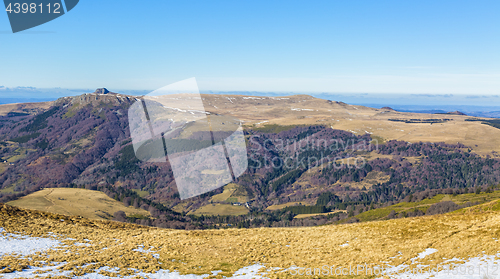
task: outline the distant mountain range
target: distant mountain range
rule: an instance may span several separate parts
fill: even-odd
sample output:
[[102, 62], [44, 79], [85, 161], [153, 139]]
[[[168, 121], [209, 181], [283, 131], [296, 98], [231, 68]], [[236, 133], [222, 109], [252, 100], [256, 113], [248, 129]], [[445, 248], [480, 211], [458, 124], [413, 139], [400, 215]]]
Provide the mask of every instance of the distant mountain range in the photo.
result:
[[[455, 112], [459, 112], [464, 114], [465, 115], [488, 118], [500, 118], [500, 111], [473, 111], [465, 110], [465, 112], [457, 111]], [[448, 112], [444, 110], [412, 110], [400, 109], [396, 111], [405, 112], [419, 113], [426, 114], [451, 114], [454, 112]]]
[[[470, 116], [500, 118], [500, 97], [496, 95], [488, 96], [479, 96], [475, 95], [465, 96], [448, 94], [444, 95], [434, 94], [398, 94], [356, 93], [306, 93], [309, 95], [322, 99], [340, 101], [351, 104], [365, 106], [375, 108], [390, 107], [398, 111], [404, 112], [425, 113], [444, 113], [454, 111], [460, 111]], [[14, 87], [12, 88], [0, 86], [0, 104], [54, 101], [60, 97], [81, 95], [93, 91], [88, 89], [43, 88], [29, 87]], [[214, 91], [206, 90], [201, 93], [220, 95], [240, 95], [274, 97], [280, 97], [297, 94], [293, 92], [286, 93], [282, 92], [235, 91]], [[136, 96], [148, 94], [152, 90], [111, 90], [126, 95], [131, 95]]]
[[[429, 106], [421, 105], [387, 105], [390, 107], [398, 111], [403, 112], [408, 112], [428, 114], [446, 113], [454, 111], [459, 111], [465, 114], [470, 116], [490, 118], [500, 118], [500, 106], [478, 106], [456, 105], [455, 106], [445, 105], [440, 106], [438, 105]], [[382, 105], [372, 104], [363, 104], [366, 106], [377, 108], [383, 107]]]

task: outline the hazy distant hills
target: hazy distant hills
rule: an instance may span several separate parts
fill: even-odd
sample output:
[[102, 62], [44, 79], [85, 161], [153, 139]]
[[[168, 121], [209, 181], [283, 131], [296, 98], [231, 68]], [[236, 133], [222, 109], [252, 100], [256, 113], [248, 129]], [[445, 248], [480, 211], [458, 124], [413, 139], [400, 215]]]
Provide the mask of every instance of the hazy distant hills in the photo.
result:
[[25, 103], [32, 103], [45, 102], [49, 102], [54, 101], [54, 98], [0, 98], [0, 105], [3, 104]]
[[[500, 111], [473, 111], [469, 110], [465, 110], [465, 114], [471, 116], [489, 118], [500, 118]], [[407, 112], [420, 113], [429, 114], [448, 113], [447, 111], [441, 110], [406, 110], [402, 109], [401, 112]]]
[[[470, 116], [492, 118], [500, 118], [500, 106], [486, 106], [464, 105], [388, 105], [398, 111], [404, 112], [421, 113], [427, 114], [442, 113], [446, 113], [452, 111], [459, 111], [464, 113]], [[368, 104], [367, 106], [378, 108], [383, 106], [375, 104]]]
[[[454, 111], [461, 111], [471, 116], [482, 117], [500, 117], [500, 100], [498, 95], [468, 95], [438, 94], [415, 94], [351, 93], [304, 93], [314, 97], [325, 100], [332, 100], [341, 101], [345, 103], [366, 106], [374, 108], [380, 108], [387, 106], [403, 112], [434, 113], [440, 113]], [[42, 88], [30, 87], [8, 87], [0, 86], [0, 104], [56, 101], [57, 98], [69, 96], [76, 96], [93, 91], [89, 89]], [[286, 97], [298, 93], [243, 91], [201, 91], [210, 95], [240, 95], [260, 97]], [[140, 96], [150, 93], [152, 90], [110, 90], [126, 95]]]

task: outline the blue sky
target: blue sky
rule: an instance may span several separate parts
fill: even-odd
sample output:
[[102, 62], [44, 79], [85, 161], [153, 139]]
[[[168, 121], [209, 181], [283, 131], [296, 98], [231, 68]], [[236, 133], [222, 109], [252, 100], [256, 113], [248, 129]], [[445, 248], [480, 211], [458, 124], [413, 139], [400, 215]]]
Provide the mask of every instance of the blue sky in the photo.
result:
[[378, 93], [500, 95], [500, 1], [257, 1], [113, 1], [82, 0], [73, 10], [56, 20], [21, 33], [12, 34], [6, 13], [0, 11], [0, 86], [14, 87], [19, 86], [78, 88], [106, 87], [116, 91], [122, 89], [137, 90], [158, 88], [179, 80], [196, 76], [201, 90], [228, 91]]

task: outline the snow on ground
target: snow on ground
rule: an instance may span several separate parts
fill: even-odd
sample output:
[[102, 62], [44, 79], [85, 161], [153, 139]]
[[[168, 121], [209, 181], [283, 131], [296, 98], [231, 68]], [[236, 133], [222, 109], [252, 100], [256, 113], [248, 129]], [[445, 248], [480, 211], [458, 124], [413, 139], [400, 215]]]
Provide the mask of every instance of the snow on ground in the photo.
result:
[[258, 98], [260, 97], [243, 97], [243, 99], [249, 99], [258, 100], [262, 100], [266, 99], [266, 97]]
[[147, 250], [144, 249], [144, 245], [142, 245], [137, 248], [138, 249], [133, 249], [133, 251], [136, 251], [144, 253], [150, 253], [154, 256], [152, 257], [159, 259], [159, 253], [158, 255], [157, 251], [151, 250], [155, 247], [151, 247]]
[[[0, 258], [6, 255], [16, 255], [27, 256], [34, 253], [53, 249], [59, 249], [64, 248], [60, 241], [50, 238], [32, 237], [18, 234], [6, 233], [4, 229], [0, 227]], [[40, 267], [31, 266], [27, 269], [10, 273], [0, 273], [0, 278], [10, 279], [17, 278], [43, 278], [49, 276], [69, 276], [72, 272], [59, 269], [67, 263], [51, 263], [51, 265]], [[179, 279], [195, 279], [206, 278], [210, 274], [200, 275], [182, 275], [177, 272], [171, 272], [168, 270], [160, 270], [155, 273], [146, 273], [136, 269], [129, 269], [135, 272], [135, 275], [121, 277], [117, 274], [118, 278], [136, 278], [136, 276], [154, 279], [158, 278]], [[263, 278], [258, 271], [266, 267], [259, 264], [255, 264], [236, 271], [231, 278], [245, 279], [256, 278]], [[105, 271], [115, 273], [120, 272], [119, 268], [102, 267], [98, 269], [93, 273], [89, 273], [79, 277], [86, 279], [94, 279], [117, 278], [115, 277], [108, 277], [99, 273]], [[159, 258], [157, 251], [153, 251], [154, 247], [145, 250], [143, 245], [133, 250], [144, 253], [151, 253], [155, 258]], [[75, 243], [75, 245], [81, 245], [86, 246], [90, 245], [89, 243]], [[212, 275], [216, 275], [222, 271], [212, 271]], [[86, 242], [91, 240], [85, 239]], [[56, 236], [54, 233], [50, 235]]]
[[413, 264], [417, 262], [417, 266], [409, 268], [408, 264], [402, 264], [398, 266], [391, 266], [387, 269], [384, 270], [383, 274], [391, 278], [406, 279], [425, 279], [429, 278], [438, 279], [445, 279], [449, 278], [458, 279], [481, 279], [500, 278], [500, 252], [496, 256], [486, 255], [465, 259], [454, 258], [445, 261], [437, 267], [431, 267], [428, 265], [418, 264], [418, 261], [433, 253], [437, 252], [437, 249], [429, 248], [424, 251], [419, 253], [417, 257], [410, 259]]
[[0, 257], [11, 254], [16, 254], [24, 256], [56, 247], [62, 244], [58, 241], [50, 238], [44, 238], [24, 236], [16, 234], [6, 233], [4, 229], [0, 227]]
[[[150, 273], [142, 272], [136, 269], [130, 269], [136, 272], [134, 275], [126, 276], [121, 276], [117, 273], [121, 270], [118, 268], [103, 267], [95, 270], [96, 272], [86, 274], [78, 278], [91, 279], [125, 278], [137, 278], [138, 275], [140, 278], [163, 279], [200, 279], [208, 277], [210, 274], [198, 275], [190, 274], [186, 275], [182, 275], [177, 272], [172, 272], [162, 269], [155, 273]], [[36, 276], [42, 277], [53, 276], [69, 276], [72, 271], [65, 271], [57, 268], [63, 267], [65, 263], [61, 263], [54, 266], [40, 267], [42, 268], [35, 267], [31, 267], [20, 272], [16, 272], [4, 274], [0, 278], [10, 279], [19, 278], [33, 278]], [[234, 273], [230, 278], [240, 279], [263, 278], [259, 273], [260, 268], [261, 270], [264, 266], [257, 264], [242, 268]], [[101, 274], [99, 274], [104, 271], [112, 273], [116, 273], [116, 277], [111, 277]], [[211, 275], [216, 275], [222, 271], [213, 271]], [[49, 272], [40, 274], [39, 271], [47, 271]]]
[[[471, 279], [500, 278], [500, 253], [493, 256], [489, 255], [485, 255], [467, 259], [461, 259], [455, 258], [444, 261], [438, 268], [432, 268], [427, 265], [419, 264], [419, 261], [438, 251], [432, 248], [428, 248], [413, 258], [409, 260], [417, 268], [407, 269], [410, 265], [404, 264], [396, 266], [390, 266], [384, 270], [384, 275], [394, 278], [409, 279], [424, 279], [431, 278], [442, 279], [447, 278], [466, 279]], [[8, 233], [2, 228], [0, 228], [0, 257], [7, 255], [14, 255], [27, 256], [34, 253], [47, 250], [64, 248], [60, 241], [50, 237], [46, 238], [25, 236], [24, 235]], [[37, 267], [31, 266], [27, 269], [5, 274], [0, 274], [0, 278], [27, 278], [70, 275], [71, 271], [65, 271], [61, 269], [66, 263], [53, 263], [49, 266]], [[117, 274], [119, 278], [133, 278], [137, 276], [144, 278], [199, 279], [208, 277], [210, 274], [200, 275], [182, 275], [175, 271], [161, 270], [155, 273], [146, 273], [135, 269], [131, 269], [136, 274], [129, 276], [121, 277]], [[259, 264], [255, 264], [250, 266], [242, 268], [234, 273], [231, 278], [245, 279], [254, 278], [264, 278], [265, 272], [273, 270]], [[94, 279], [112, 278], [99, 273], [104, 271], [114, 273], [120, 272], [119, 268], [102, 267], [91, 273], [86, 274], [79, 278]], [[155, 257], [159, 257], [153, 246], [146, 250], [143, 245], [133, 250], [145, 253], [150, 253]], [[212, 271], [213, 276], [222, 271]], [[346, 242], [342, 247], [348, 246], [348, 242]], [[86, 245], [89, 243], [79, 243], [77, 244]], [[91, 242], [86, 239], [85, 242]]]
[[419, 259], [423, 259], [427, 256], [432, 254], [438, 251], [437, 249], [429, 248], [424, 251], [418, 254], [417, 258]]
[[243, 279], [252, 278], [264, 278], [260, 275], [259, 274], [259, 270], [263, 268], [264, 268], [264, 266], [259, 264], [254, 264], [254, 265], [246, 267], [244, 267], [235, 272], [231, 278]]

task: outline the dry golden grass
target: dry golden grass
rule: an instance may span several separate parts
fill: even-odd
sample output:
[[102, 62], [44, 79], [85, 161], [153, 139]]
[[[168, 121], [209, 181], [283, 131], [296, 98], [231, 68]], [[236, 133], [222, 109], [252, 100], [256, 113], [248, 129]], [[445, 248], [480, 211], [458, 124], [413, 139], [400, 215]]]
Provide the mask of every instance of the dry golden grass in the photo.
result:
[[[61, 250], [39, 253], [31, 258], [7, 257], [0, 259], [0, 272], [25, 268], [29, 265], [38, 265], [50, 255], [50, 262], [68, 262], [63, 269], [72, 271], [75, 276], [90, 272], [102, 266], [119, 267], [125, 275], [128, 267], [150, 272], [160, 269], [177, 270], [184, 274], [209, 274], [214, 270], [224, 270], [218, 277], [230, 274], [240, 268], [258, 262], [270, 267], [288, 268], [293, 265], [303, 267], [320, 268], [324, 265], [345, 266], [363, 264], [384, 266], [384, 261], [392, 265], [409, 264], [413, 267], [418, 263], [433, 266], [443, 262], [445, 258], [459, 258], [466, 259], [480, 255], [494, 255], [499, 252], [499, 246], [495, 239], [500, 238], [500, 216], [498, 212], [488, 211], [467, 214], [459, 213], [363, 223], [315, 227], [240, 229], [193, 231], [182, 231], [143, 227], [106, 221], [93, 221], [86, 219], [18, 209], [3, 205], [0, 209], [0, 226], [10, 233], [21, 232], [33, 236], [49, 237], [49, 231], [59, 234], [59, 239], [70, 246]], [[134, 251], [140, 244], [146, 248], [154, 246], [161, 258], [156, 259], [150, 255]], [[434, 248], [438, 251], [412, 264], [410, 260], [428, 248]], [[274, 278], [295, 277], [286, 272], [272, 271], [269, 277]], [[90, 247], [71, 245], [89, 239]], [[84, 269], [78, 267], [88, 263], [96, 263]]]
[[[207, 111], [233, 116], [243, 120], [246, 127], [260, 127], [271, 124], [286, 125], [322, 125], [352, 132], [358, 135], [368, 133], [374, 138], [382, 138], [386, 140], [394, 139], [412, 142], [446, 142], [452, 144], [459, 142], [471, 147], [478, 154], [489, 154], [493, 151], [500, 152], [500, 130], [477, 122], [464, 121], [469, 116], [408, 113], [384, 110], [333, 102], [304, 95], [298, 95], [283, 97], [255, 97], [235, 95], [202, 95], [204, 99], [204, 104]], [[396, 122], [391, 121], [387, 119], [432, 119], [453, 119], [449, 122], [434, 124], [425, 124]]]
[[348, 212], [345, 210], [336, 210], [334, 211], [325, 213], [321, 213], [305, 214], [299, 214], [295, 216], [294, 217], [294, 218], [299, 219], [301, 219], [316, 216], [325, 216], [327, 215], [336, 213], [341, 212]]
[[188, 212], [189, 210], [187, 208], [188, 203], [186, 202], [182, 202], [180, 203], [179, 203], [171, 208], [173, 210], [180, 213], [184, 212]]
[[[345, 162], [343, 163], [353, 165], [355, 164], [355, 159], [358, 158], [362, 158], [367, 161], [371, 161], [377, 159], [394, 159], [395, 156], [391, 155], [381, 154], [376, 150], [373, 150], [369, 152], [358, 152], [357, 156], [352, 158], [346, 158]], [[407, 160], [412, 164], [422, 159], [424, 157], [422, 156], [415, 157], [407, 156], [409, 157], [404, 157], [403, 160]], [[342, 163], [342, 161], [337, 161], [337, 163]]]
[[150, 216], [149, 212], [145, 210], [135, 208], [130, 206], [126, 208], [122, 203], [110, 198], [101, 192], [82, 189], [70, 188], [48, 188], [7, 203], [10, 205], [28, 209], [39, 210], [59, 214], [72, 215], [81, 216], [85, 218], [109, 220], [113, 218], [113, 213], [117, 211], [123, 211], [128, 215], [139, 215]]
[[341, 182], [336, 183], [336, 184], [344, 186], [348, 186], [354, 188], [361, 189], [366, 188], [364, 189], [369, 189], [374, 185], [378, 183], [384, 183], [390, 180], [390, 175], [386, 175], [385, 173], [377, 171], [372, 171], [368, 173], [366, 177], [362, 179], [363, 180], [359, 182], [339, 183]]
[[8, 167], [8, 163], [0, 162], [0, 174], [1, 174], [6, 170], [7, 170]]
[[14, 112], [25, 113], [35, 114], [38, 111], [45, 110], [51, 107], [53, 103], [54, 102], [40, 102], [36, 103], [24, 103], [6, 104], [0, 105], [0, 115], [2, 116], [6, 115], [10, 112]]
[[[240, 185], [233, 183], [228, 183], [224, 188], [223, 193], [215, 195], [210, 199], [209, 203], [197, 208], [193, 208], [193, 202], [185, 201], [175, 205], [172, 209], [178, 212], [185, 212], [189, 214], [200, 215], [241, 215], [249, 212], [244, 204], [249, 200], [247, 191]], [[239, 203], [242, 205], [233, 205], [228, 203]]]
[[195, 211], [194, 212], [190, 212], [189, 214], [200, 215], [218, 215], [222, 216], [223, 215], [243, 215], [248, 213], [249, 211], [244, 205], [240, 205], [222, 204], [208, 204], [199, 208]]
[[[318, 173], [328, 166], [332, 162], [328, 162], [316, 167], [314, 167], [303, 173], [293, 184], [295, 188], [307, 192], [313, 192], [319, 189], [325, 189], [326, 186], [321, 184], [317, 184], [315, 177], [317, 177]], [[337, 183], [333, 185], [338, 185], [347, 186], [360, 189], [370, 189], [374, 184], [387, 182], [389, 180], [390, 176], [378, 171], [371, 171], [361, 182]], [[354, 157], [350, 158], [339, 159], [334, 163], [341, 165], [345, 165], [353, 167], [360, 164], [365, 160], [364, 162], [380, 158], [394, 159], [392, 155], [388, 155], [378, 154], [375, 150], [370, 152], [361, 152]], [[407, 157], [403, 159], [413, 163], [420, 159], [420, 157]], [[266, 208], [269, 210], [281, 209], [287, 206], [275, 207], [277, 205], [273, 205], [273, 207]], [[305, 201], [310, 204], [315, 202], [311, 200]], [[293, 202], [289, 204], [294, 204], [297, 202]]]
[[238, 185], [233, 183], [230, 183], [225, 186], [224, 187], [223, 193], [215, 195], [210, 199], [210, 201], [215, 202], [238, 202], [242, 203], [248, 201], [248, 197], [243, 192], [242, 194], [241, 186]]
[[303, 205], [310, 205], [312, 204], [302, 201], [300, 202], [289, 202], [281, 204], [272, 205], [267, 207], [266, 210], [278, 210], [282, 209], [286, 207], [292, 206]]

